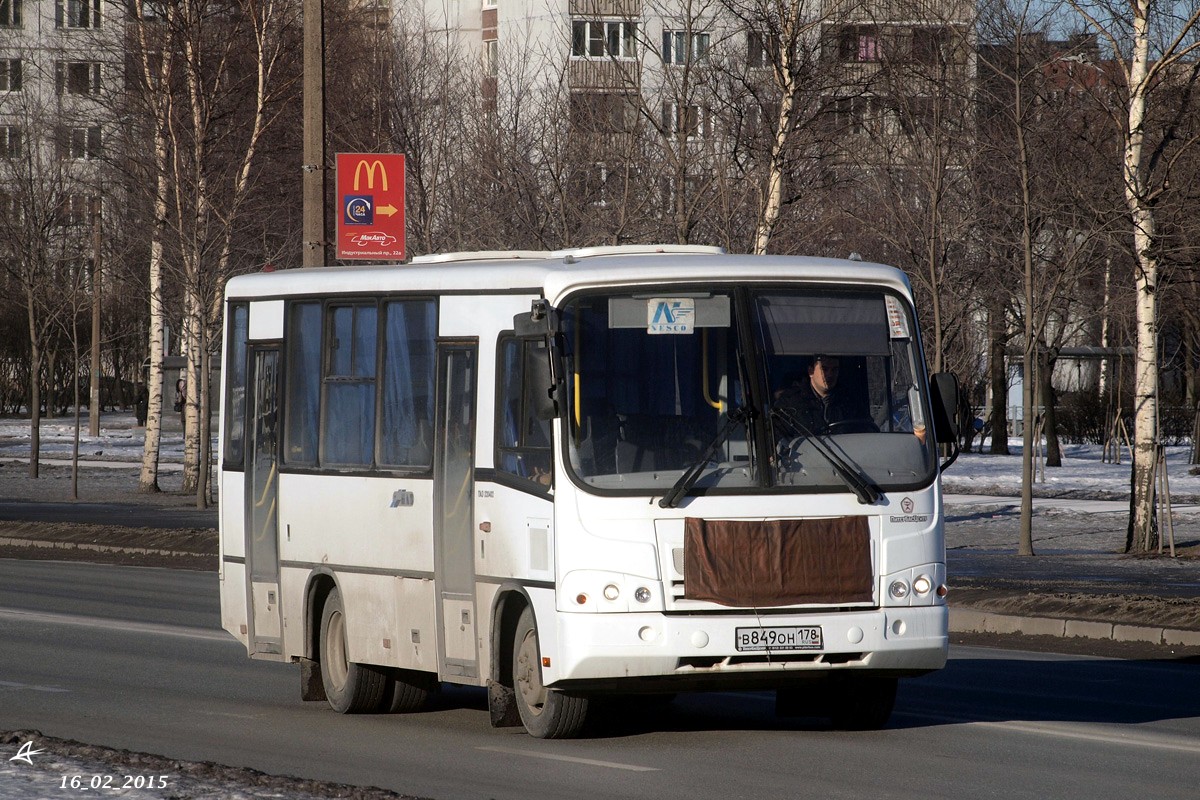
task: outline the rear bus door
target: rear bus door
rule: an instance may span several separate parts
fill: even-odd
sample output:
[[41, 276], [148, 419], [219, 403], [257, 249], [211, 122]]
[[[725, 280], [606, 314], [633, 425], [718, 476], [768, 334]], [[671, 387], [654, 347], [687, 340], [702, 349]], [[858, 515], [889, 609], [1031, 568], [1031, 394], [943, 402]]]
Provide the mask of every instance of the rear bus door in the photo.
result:
[[245, 481], [245, 529], [247, 538], [245, 550], [249, 580], [249, 654], [282, 654], [281, 623], [281, 606], [279, 599], [278, 507], [278, 444], [280, 351], [277, 346], [251, 347], [248, 354], [250, 368], [247, 403], [248, 415]]

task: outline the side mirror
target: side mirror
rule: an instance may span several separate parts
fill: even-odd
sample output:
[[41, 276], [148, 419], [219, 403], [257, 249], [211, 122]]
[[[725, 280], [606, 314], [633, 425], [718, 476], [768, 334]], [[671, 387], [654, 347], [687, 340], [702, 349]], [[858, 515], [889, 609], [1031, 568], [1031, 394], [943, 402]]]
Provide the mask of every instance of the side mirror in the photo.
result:
[[513, 329], [517, 337], [524, 340], [544, 338], [558, 332], [557, 314], [547, 301], [542, 299], [532, 301], [530, 312], [514, 315], [513, 322]]
[[957, 377], [952, 373], [942, 373], [931, 375], [930, 383], [935, 441], [940, 444], [956, 444], [958, 440], [959, 422], [959, 386]]

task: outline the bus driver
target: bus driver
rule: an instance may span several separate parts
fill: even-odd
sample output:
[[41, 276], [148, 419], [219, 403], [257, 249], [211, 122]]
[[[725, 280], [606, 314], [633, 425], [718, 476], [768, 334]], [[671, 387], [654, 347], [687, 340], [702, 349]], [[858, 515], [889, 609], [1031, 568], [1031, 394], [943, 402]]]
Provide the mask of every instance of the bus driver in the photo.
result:
[[786, 410], [809, 431], [815, 433], [826, 432], [831, 424], [862, 416], [854, 413], [848, 400], [838, 389], [838, 382], [840, 366], [837, 357], [817, 353], [810, 361], [807, 370], [808, 381], [798, 380], [780, 392], [775, 405]]

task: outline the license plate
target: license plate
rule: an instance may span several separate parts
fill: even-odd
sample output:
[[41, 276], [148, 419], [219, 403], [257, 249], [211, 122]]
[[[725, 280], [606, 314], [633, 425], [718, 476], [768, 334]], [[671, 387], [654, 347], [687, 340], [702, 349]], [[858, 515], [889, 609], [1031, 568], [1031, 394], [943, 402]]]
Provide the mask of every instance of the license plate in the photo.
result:
[[741, 652], [756, 651], [819, 650], [823, 648], [823, 638], [821, 626], [781, 626], [779, 627], [740, 627], [735, 629], [735, 642], [736, 650]]

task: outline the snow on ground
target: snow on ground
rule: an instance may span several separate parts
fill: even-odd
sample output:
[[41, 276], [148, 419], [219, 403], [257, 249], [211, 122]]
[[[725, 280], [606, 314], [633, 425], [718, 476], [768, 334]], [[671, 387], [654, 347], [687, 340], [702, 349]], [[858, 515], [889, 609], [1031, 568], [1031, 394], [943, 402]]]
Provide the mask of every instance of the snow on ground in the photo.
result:
[[[1049, 495], [1070, 494], [1082, 497], [1127, 497], [1130, 489], [1131, 459], [1127, 451], [1122, 451], [1120, 464], [1106, 463], [1102, 460], [1103, 446], [1088, 444], [1068, 444], [1063, 447], [1063, 466], [1040, 469], [1034, 493]], [[970, 494], [1019, 495], [1022, 483], [1021, 442], [1018, 438], [1009, 442], [1011, 456], [997, 456], [986, 453], [964, 453], [943, 475], [943, 484], [948, 492]], [[1200, 497], [1200, 467], [1189, 464], [1190, 446], [1166, 447], [1169, 487], [1172, 497]]]
[[[106, 412], [101, 415], [101, 428], [99, 437], [88, 436], [89, 420], [85, 413], [80, 419], [80, 458], [87, 461], [128, 462], [140, 464], [144, 440], [144, 428], [138, 427], [132, 413]], [[40, 427], [40, 454], [43, 459], [71, 459], [76, 425], [72, 416], [42, 420]], [[0, 419], [0, 459], [28, 459], [31, 434], [30, 420], [21, 418], [5, 417]], [[164, 415], [160, 454], [160, 461], [177, 463], [183, 460], [182, 426], [178, 414]]]

